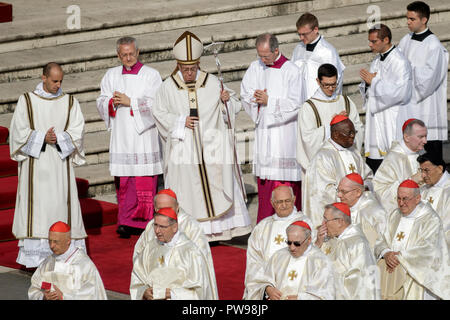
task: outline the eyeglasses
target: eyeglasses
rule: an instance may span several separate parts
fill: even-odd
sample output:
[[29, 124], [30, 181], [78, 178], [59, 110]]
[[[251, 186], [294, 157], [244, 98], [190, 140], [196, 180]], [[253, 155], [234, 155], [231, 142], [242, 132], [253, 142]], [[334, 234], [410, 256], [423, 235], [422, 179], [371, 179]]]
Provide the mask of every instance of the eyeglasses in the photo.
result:
[[133, 52], [135, 53], [120, 54], [119, 55], [121, 59], [126, 58], [132, 57], [136, 57], [137, 56], [137, 52]]
[[323, 218], [325, 221], [325, 223], [327, 223], [331, 221], [336, 220], [342, 219], [343, 218], [339, 218], [327, 219], [324, 215]]
[[285, 241], [288, 246], [291, 246], [289, 245], [294, 244], [294, 246], [299, 247], [309, 238], [309, 236], [306, 238], [301, 242], [297, 241], [288, 241], [290, 240]]
[[286, 205], [290, 205], [293, 201], [292, 197], [291, 199], [279, 200], [274, 200], [273, 203], [278, 206], [279, 205], [283, 204], [284, 202]]
[[336, 188], [336, 193], [339, 194], [339, 193], [343, 195], [345, 195], [355, 190], [357, 190], [356, 188], [346, 191]]
[[333, 89], [337, 87], [337, 83], [329, 84], [325, 84], [321, 82], [320, 83], [323, 88], [329, 89]]
[[299, 37], [305, 37], [314, 31], [315, 30], [310, 30], [309, 32], [303, 33], [298, 33]]
[[359, 131], [356, 130], [347, 132], [340, 131], [340, 135], [341, 134], [346, 137], [351, 137], [351, 136], [355, 137], [358, 132]]
[[397, 197], [397, 202], [401, 202], [405, 203], [408, 202], [414, 198], [415, 197], [408, 197], [410, 198], [406, 197], [402, 197], [404, 198]]
[[431, 172], [437, 167], [435, 166], [432, 168], [424, 168], [426, 169], [419, 168], [418, 170], [422, 173], [427, 174], [427, 175]]

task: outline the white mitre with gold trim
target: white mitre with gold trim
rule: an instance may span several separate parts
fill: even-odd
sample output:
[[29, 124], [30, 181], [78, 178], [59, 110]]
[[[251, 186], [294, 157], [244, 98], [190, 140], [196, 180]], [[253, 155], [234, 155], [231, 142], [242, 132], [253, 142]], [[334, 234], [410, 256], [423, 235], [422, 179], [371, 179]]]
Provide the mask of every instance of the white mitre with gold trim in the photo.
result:
[[173, 52], [174, 56], [178, 63], [183, 64], [194, 64], [198, 62], [203, 52], [203, 45], [200, 39], [195, 35], [189, 31], [185, 31], [176, 41], [173, 48]]

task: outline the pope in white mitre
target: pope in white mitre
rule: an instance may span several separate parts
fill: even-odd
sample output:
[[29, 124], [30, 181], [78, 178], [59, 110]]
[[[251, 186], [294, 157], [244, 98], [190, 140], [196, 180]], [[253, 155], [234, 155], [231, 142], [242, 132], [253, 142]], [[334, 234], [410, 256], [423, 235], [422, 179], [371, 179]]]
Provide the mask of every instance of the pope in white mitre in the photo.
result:
[[149, 242], [134, 261], [130, 286], [130, 295], [132, 300], [212, 300], [217, 299], [217, 288], [215, 280], [210, 277], [209, 266], [201, 250], [182, 232], [178, 229], [177, 214], [172, 208], [163, 208], [155, 213], [153, 225], [156, 237]]
[[76, 98], [63, 92], [61, 86], [64, 74], [62, 69], [57, 63], [48, 63], [43, 69], [42, 80], [33, 92], [29, 92], [20, 96], [11, 121], [10, 130], [10, 146], [11, 158], [18, 162], [18, 187], [12, 231], [18, 240], [19, 251], [17, 262], [29, 268], [37, 267], [46, 257], [52, 254], [47, 241], [49, 227], [57, 221], [64, 221], [71, 226], [74, 245], [80, 246], [85, 250], [84, 240], [87, 236], [84, 226], [78, 196], [77, 187], [73, 165], [81, 165], [85, 163], [85, 157], [82, 143], [84, 132], [84, 120], [79, 103]]
[[53, 254], [45, 259], [36, 270], [31, 278], [31, 285], [28, 291], [28, 296], [30, 300], [106, 300], [107, 297], [101, 277], [95, 265], [82, 248], [74, 245], [71, 241], [71, 230], [69, 225], [61, 221], [57, 221], [49, 228], [48, 237], [48, 241]]
[[177, 61], [177, 68], [163, 83], [157, 93], [153, 114], [164, 145], [164, 177], [165, 187], [173, 190], [176, 194], [180, 207], [199, 221], [209, 241], [226, 240], [249, 233], [251, 229], [251, 222], [245, 202], [246, 196], [241, 172], [235, 151], [234, 138], [234, 116], [242, 107], [231, 90], [224, 88], [218, 78], [200, 69], [200, 60], [203, 50], [203, 44], [196, 35], [186, 31], [175, 42], [173, 53]]
[[336, 289], [332, 263], [330, 259], [311, 243], [312, 239], [311, 228], [305, 221], [299, 220], [290, 224], [286, 229], [287, 241], [287, 247], [280, 249], [274, 253], [267, 263], [263, 274], [259, 276], [255, 280], [255, 288], [254, 299], [282, 300], [334, 300]]
[[[303, 220], [311, 225], [311, 220], [295, 208], [295, 196], [291, 185], [279, 183], [272, 192], [271, 203], [275, 210], [275, 214], [265, 218], [258, 223], [253, 230], [248, 240], [245, 279], [245, 289], [243, 299], [259, 299], [257, 291], [259, 285], [256, 280], [263, 274], [266, 264], [275, 252], [287, 246], [285, 234], [287, 228], [294, 220]], [[316, 231], [312, 230], [312, 238], [315, 239]]]
[[381, 282], [382, 298], [390, 300], [429, 300], [450, 299], [450, 260], [445, 238], [442, 221], [432, 207], [427, 203], [422, 202], [418, 183], [408, 179], [399, 184], [397, 195], [398, 209], [394, 210], [388, 217], [387, 226], [383, 235], [379, 240], [375, 248], [375, 254], [379, 261], [381, 272]]
[[314, 229], [321, 225], [323, 212], [325, 205], [335, 202], [336, 198], [336, 189], [341, 179], [350, 173], [357, 172], [363, 177], [366, 186], [371, 187], [371, 181], [373, 174], [361, 155], [355, 148], [354, 143], [356, 132], [355, 128], [351, 120], [347, 116], [341, 115], [336, 115], [330, 123], [331, 138], [324, 141], [320, 149], [312, 159], [303, 181], [304, 185], [303, 190], [303, 205], [302, 212], [312, 220]]

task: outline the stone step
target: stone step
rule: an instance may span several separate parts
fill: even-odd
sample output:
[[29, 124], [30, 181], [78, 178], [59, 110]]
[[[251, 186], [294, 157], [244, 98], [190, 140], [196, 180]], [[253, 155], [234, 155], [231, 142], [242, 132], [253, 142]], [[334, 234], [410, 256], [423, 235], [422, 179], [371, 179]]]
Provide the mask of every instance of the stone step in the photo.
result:
[[[82, 72], [110, 68], [118, 64], [115, 48], [115, 38], [107, 38], [56, 46], [51, 48], [35, 48], [18, 52], [12, 52], [0, 53], [0, 82], [7, 82], [40, 77], [43, 65], [50, 59], [61, 64], [66, 73]], [[281, 43], [298, 43], [298, 38], [295, 28], [299, 13], [281, 16], [276, 16], [195, 27], [190, 30], [199, 36], [205, 45], [211, 42], [211, 35], [215, 36], [215, 41], [221, 41], [225, 42], [221, 52], [227, 52], [254, 48], [254, 39], [261, 31], [261, 25], [268, 26], [265, 31], [277, 34]], [[337, 48], [345, 64], [355, 64], [370, 61], [371, 55], [367, 45], [366, 22], [360, 18], [367, 10], [367, 4], [351, 6], [351, 16], [349, 17], [347, 7], [322, 10], [315, 12], [320, 20], [321, 33]], [[172, 44], [179, 36], [181, 31], [176, 29], [137, 36], [141, 54], [140, 58], [145, 63], [151, 63], [164, 60], [172, 59]], [[378, 5], [384, 8], [382, 16], [383, 21], [394, 28], [398, 28], [398, 39], [409, 31], [404, 26], [404, 9], [409, 1], [396, 1], [380, 2]], [[450, 39], [449, 25], [445, 24], [446, 12], [450, 17], [450, 5], [446, 6], [441, 5], [434, 9], [440, 11], [431, 16], [431, 25], [434, 32], [444, 41]], [[445, 23], [441, 27], [434, 24]], [[292, 52], [285, 52], [289, 57]], [[401, 24], [397, 19], [403, 19]]]
[[81, 22], [78, 28], [70, 28], [70, 16], [67, 12], [69, 4], [63, 4], [59, 1], [47, 1], [46, 5], [30, 11], [25, 5], [25, 0], [18, 0], [14, 5], [14, 21], [4, 26], [0, 39], [0, 52], [7, 52], [42, 47], [52, 47], [56, 45], [118, 37], [131, 34], [136, 35], [167, 30], [189, 28], [201, 25], [207, 25], [281, 15], [327, 9], [337, 7], [374, 3], [378, 0], [336, 0], [318, 1], [296, 0], [245, 0], [226, 2], [219, 0], [193, 0], [187, 1], [179, 0], [165, 1], [161, 0], [153, 1], [129, 1], [128, 6], [124, 9], [123, 2], [118, 0], [108, 1], [108, 6], [102, 1], [81, 0], [76, 2], [81, 14]]

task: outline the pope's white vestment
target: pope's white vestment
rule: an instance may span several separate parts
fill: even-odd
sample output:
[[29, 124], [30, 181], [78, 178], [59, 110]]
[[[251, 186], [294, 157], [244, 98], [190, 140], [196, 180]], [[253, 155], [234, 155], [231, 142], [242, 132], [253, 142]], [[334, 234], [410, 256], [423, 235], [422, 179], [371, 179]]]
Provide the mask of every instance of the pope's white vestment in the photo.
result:
[[402, 116], [411, 107], [410, 103], [412, 91], [412, 79], [411, 66], [399, 49], [394, 47], [387, 55], [383, 62], [379, 53], [375, 58], [370, 65], [369, 72], [377, 74], [372, 80], [371, 85], [366, 87], [366, 83], [363, 80], [360, 85], [360, 91], [363, 97], [364, 103], [363, 109], [366, 111], [365, 134], [365, 138], [364, 142], [365, 150], [365, 156], [372, 159], [383, 159], [390, 148], [393, 141], [402, 138], [402, 126], [404, 122]]
[[350, 207], [352, 224], [358, 224], [360, 228], [363, 232], [369, 243], [370, 247], [373, 251], [377, 238], [382, 235], [386, 226], [387, 213], [374, 193], [370, 191], [365, 191], [354, 205]]
[[[19, 241], [20, 249], [17, 262], [28, 267], [37, 267], [51, 252], [47, 243], [48, 231], [51, 225], [59, 220], [71, 225], [72, 239], [77, 239], [77, 245], [85, 246], [83, 239], [87, 237], [84, 227], [79, 201], [73, 164], [80, 165], [85, 163], [85, 158], [83, 146], [84, 126], [84, 120], [78, 100], [69, 95], [61, 92], [53, 95], [44, 92], [41, 82], [34, 92], [30, 92], [20, 96], [10, 125], [10, 146], [11, 158], [18, 162], [18, 186], [12, 232]], [[52, 126], [57, 137], [57, 145], [44, 144], [46, 132]]]
[[30, 300], [43, 300], [43, 294], [41, 287], [43, 282], [49, 282], [63, 292], [63, 300], [106, 300], [107, 297], [101, 277], [95, 265], [82, 248], [71, 245], [65, 253], [57, 256], [54, 254], [46, 258], [36, 270], [31, 278], [31, 285], [28, 292], [28, 296]]
[[447, 246], [450, 246], [450, 174], [445, 170], [441, 178], [437, 183], [432, 186], [426, 185], [421, 186], [421, 195], [424, 202], [428, 202], [433, 208], [440, 217], [443, 223], [444, 231], [446, 239]]
[[[234, 128], [235, 114], [242, 108], [232, 91], [226, 88], [230, 93], [230, 98], [227, 102], [227, 109], [220, 99], [221, 85], [217, 77], [199, 70], [196, 82], [187, 84], [183, 80], [182, 72], [175, 72], [163, 82], [156, 96], [156, 102], [153, 112], [159, 132], [164, 144], [164, 176], [165, 188], [171, 188], [177, 195], [178, 203], [183, 210], [197, 219], [200, 223], [209, 240], [228, 240], [233, 237], [248, 234], [251, 230], [251, 222], [245, 202], [246, 198], [242, 175], [237, 157], [234, 157], [234, 129], [228, 129], [227, 123], [231, 121], [231, 127]], [[194, 110], [200, 119], [197, 127], [193, 130], [185, 126], [186, 117], [190, 115]]]
[[402, 121], [412, 118], [420, 119], [424, 122], [428, 130], [427, 135], [427, 140], [439, 140], [444, 141], [448, 139], [447, 102], [447, 85], [449, 54], [447, 49], [442, 45], [437, 36], [433, 34], [428, 29], [422, 33], [425, 38], [419, 37], [419, 40], [414, 40], [413, 33], [409, 33], [402, 38], [398, 46], [410, 63], [412, 70], [412, 77], [413, 85], [411, 103], [404, 113], [401, 113]]
[[152, 240], [145, 246], [143, 250], [134, 260], [130, 286], [130, 294], [132, 300], [141, 300], [146, 289], [152, 287], [154, 299], [164, 299], [166, 287], [170, 289], [171, 296], [171, 300], [214, 300], [218, 299], [216, 280], [210, 278], [209, 265], [200, 249], [179, 230], [174, 236], [170, 242], [166, 243], [159, 242], [156, 238]]
[[385, 208], [387, 213], [389, 214], [398, 207], [397, 200], [397, 191], [399, 184], [408, 179], [418, 171], [419, 165], [417, 158], [420, 154], [420, 152], [413, 152], [408, 148], [402, 139], [400, 142], [396, 141], [393, 142], [392, 147], [379, 167], [372, 181], [374, 190], [383, 207]]
[[334, 265], [336, 288], [336, 299], [341, 300], [378, 300], [381, 298], [380, 293], [380, 281], [379, 272], [374, 254], [364, 234], [358, 225], [351, 224], [337, 237], [322, 246], [322, 251], [333, 261]]
[[306, 94], [305, 98], [308, 99], [314, 95], [319, 87], [316, 80], [318, 77], [318, 70], [321, 65], [327, 63], [331, 64], [336, 67], [338, 74], [338, 85], [335, 91], [339, 94], [342, 93], [343, 81], [343, 76], [345, 67], [341, 60], [337, 51], [333, 46], [320, 35], [317, 40], [311, 44], [315, 45], [313, 51], [308, 51], [307, 46], [301, 41], [294, 49], [291, 60], [302, 70], [302, 76], [306, 86]]
[[[381, 276], [382, 299], [416, 300], [429, 299], [450, 299], [450, 263], [447, 244], [446, 244], [442, 221], [434, 210], [429, 204], [421, 201], [410, 215], [405, 216], [397, 209], [389, 215], [385, 232], [376, 244], [375, 255], [379, 260]], [[389, 251], [401, 252], [396, 256], [400, 263], [391, 274], [386, 271], [386, 265], [382, 257]]]
[[[270, 216], [265, 218], [258, 223], [253, 230], [248, 240], [247, 249], [247, 254], [245, 278], [245, 289], [243, 299], [250, 299], [255, 298], [255, 288], [259, 285], [254, 281], [263, 274], [265, 266], [272, 255], [280, 249], [287, 247], [286, 241], [287, 239], [286, 232], [286, 228], [295, 221], [304, 221], [311, 226], [311, 220], [294, 207], [292, 213], [285, 217], [279, 217], [276, 213]], [[316, 230], [313, 230], [311, 237], [313, 241], [316, 236]]]
[[365, 184], [370, 188], [373, 174], [371, 170], [367, 165], [359, 152], [353, 146], [349, 148], [345, 148], [336, 143], [331, 138], [324, 141], [320, 149], [312, 159], [309, 167], [307, 168], [305, 178], [303, 179], [302, 200], [302, 212], [312, 220], [313, 226], [310, 228], [315, 228], [321, 224], [323, 220], [324, 207], [328, 204], [336, 202], [336, 189], [341, 179], [350, 173], [354, 172], [360, 174], [363, 179]]
[[353, 123], [357, 132], [355, 139], [355, 146], [357, 150], [361, 150], [364, 134], [364, 127], [360, 120], [358, 111], [354, 103], [349, 97], [346, 102], [346, 97], [335, 93], [330, 97], [324, 94], [320, 87], [313, 96], [313, 97], [303, 104], [298, 113], [297, 150], [297, 160], [300, 164], [303, 170], [307, 169], [311, 160], [320, 148], [324, 140], [330, 138], [330, 123], [334, 115], [338, 114], [343, 111], [347, 111], [349, 118]]
[[264, 297], [266, 286], [272, 286], [281, 291], [282, 295], [281, 299], [285, 299], [290, 295], [297, 296], [298, 300], [335, 300], [335, 282], [332, 261], [316, 247], [311, 243], [304, 253], [299, 257], [293, 257], [287, 247], [280, 249], [274, 253], [267, 263], [263, 274], [259, 276], [255, 280], [255, 289], [251, 298], [256, 300]]

